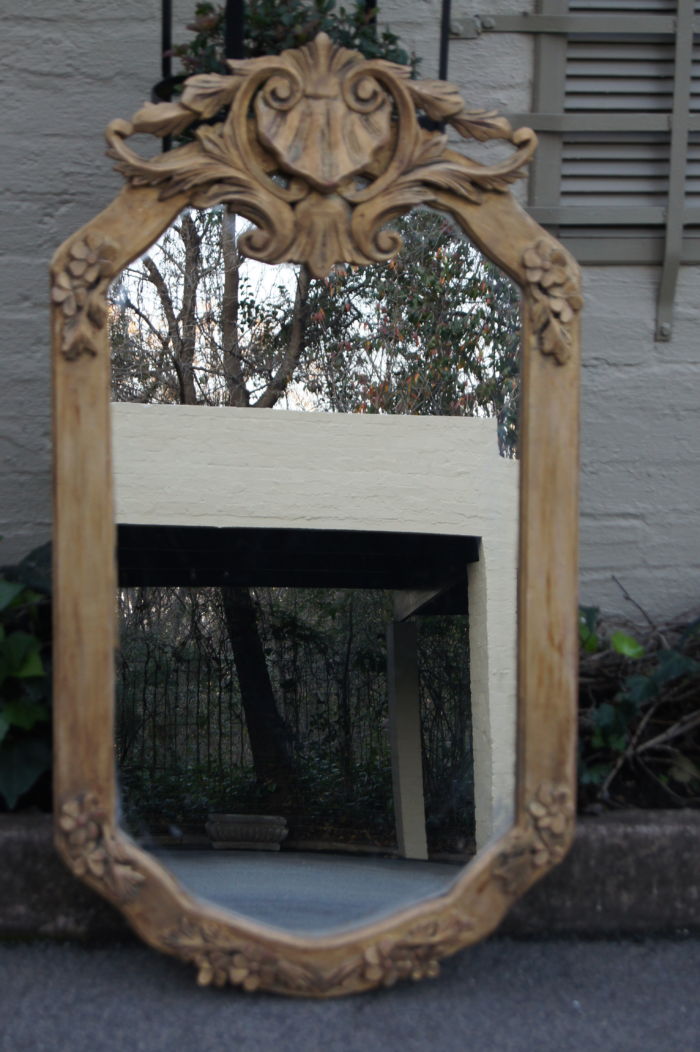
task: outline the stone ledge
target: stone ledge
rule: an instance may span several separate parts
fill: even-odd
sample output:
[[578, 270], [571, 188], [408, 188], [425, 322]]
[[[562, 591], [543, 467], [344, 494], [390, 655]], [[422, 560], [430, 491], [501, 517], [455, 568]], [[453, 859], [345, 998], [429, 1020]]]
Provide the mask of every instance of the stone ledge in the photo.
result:
[[537, 884], [511, 911], [500, 930], [508, 935], [534, 935], [538, 934], [596, 936], [700, 932], [700, 810], [614, 812], [579, 820], [574, 845], [565, 860]]
[[[596, 936], [700, 932], [700, 810], [665, 812], [623, 812], [582, 819], [578, 824], [575, 844], [566, 860], [517, 903], [499, 930], [510, 936], [559, 935]], [[53, 849], [50, 816], [0, 816], [0, 937], [21, 938], [37, 936], [101, 941], [131, 939], [131, 932], [119, 913], [71, 876]]]

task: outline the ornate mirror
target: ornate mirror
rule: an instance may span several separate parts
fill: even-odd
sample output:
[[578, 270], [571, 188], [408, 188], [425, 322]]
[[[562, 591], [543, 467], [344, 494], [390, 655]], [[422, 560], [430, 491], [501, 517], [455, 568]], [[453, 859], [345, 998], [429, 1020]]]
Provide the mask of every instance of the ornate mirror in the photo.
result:
[[[230, 76], [200, 75], [187, 80], [180, 102], [146, 105], [130, 121], [116, 120], [107, 129], [108, 148], [127, 184], [113, 203], [59, 248], [52, 265], [55, 444], [55, 782], [57, 847], [72, 871], [117, 906], [148, 944], [197, 965], [200, 982], [312, 996], [337, 995], [437, 974], [440, 959], [492, 932], [512, 902], [565, 854], [573, 832], [577, 627], [578, 271], [567, 252], [521, 209], [508, 190], [533, 155], [536, 137], [489, 112], [468, 110], [452, 84], [411, 79], [410, 70], [337, 47], [321, 34], [311, 45], [278, 56], [232, 62]], [[476, 850], [468, 864], [437, 871], [412, 864], [391, 874], [396, 898], [373, 897], [379, 879], [371, 868], [360, 879], [369, 908], [304, 925], [293, 910], [285, 867], [256, 868], [209, 816], [214, 843], [205, 872], [198, 868], [202, 850], [185, 856], [137, 833], [124, 761], [131, 710], [115, 674], [115, 657], [134, 585], [227, 586], [227, 620], [245, 617], [235, 588], [266, 583], [385, 589], [394, 597], [388, 648], [389, 726], [399, 855], [425, 861], [425, 840], [409, 803], [420, 777], [420, 735], [415, 708], [416, 614], [465, 614], [468, 590]], [[181, 406], [110, 405], [116, 303], [122, 294], [157, 338], [145, 291], [136, 294], [124, 275], [141, 258], [173, 226], [184, 239], [196, 216], [220, 225], [239, 215], [238, 253], [262, 264], [294, 263], [309, 278], [332, 280], [377, 264], [396, 268], [404, 234], [429, 208], [521, 289], [518, 460], [477, 470], [483, 444], [494, 441], [496, 421], [407, 417], [389, 424], [383, 414], [254, 413], [241, 401]], [[234, 709], [231, 683], [217, 666], [218, 682], [208, 681], [220, 765], [233, 764], [234, 743], [221, 715]], [[508, 147], [488, 166], [451, 149], [444, 129], [462, 138]], [[126, 143], [131, 135], [176, 136], [186, 132], [188, 142], [145, 160]], [[263, 875], [282, 906], [271, 913], [246, 909], [244, 889]], [[498, 716], [513, 753], [495, 790]], [[493, 670], [513, 643], [513, 688]], [[367, 622], [370, 600], [337, 601]], [[365, 300], [362, 340], [372, 346], [374, 320]], [[161, 298], [166, 329], [180, 323]], [[331, 865], [326, 884], [351, 880]], [[164, 693], [177, 700], [185, 689], [171, 683]], [[293, 880], [306, 880], [305, 860]], [[224, 871], [227, 895], [217, 895]], [[410, 875], [412, 894], [399, 890]]]

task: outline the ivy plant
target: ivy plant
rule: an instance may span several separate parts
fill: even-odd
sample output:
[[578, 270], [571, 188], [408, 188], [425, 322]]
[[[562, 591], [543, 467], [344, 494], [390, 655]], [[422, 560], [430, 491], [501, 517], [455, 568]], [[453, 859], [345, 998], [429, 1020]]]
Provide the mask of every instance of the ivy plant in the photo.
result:
[[[339, 45], [358, 50], [368, 59], [380, 58], [416, 68], [419, 62], [415, 55], [409, 55], [401, 46], [398, 37], [387, 27], [377, 27], [375, 20], [376, 11], [367, 8], [362, 0], [357, 0], [348, 8], [336, 7], [335, 0], [250, 0], [246, 5], [245, 34], [245, 50], [248, 57], [279, 53], [285, 49], [299, 47], [310, 42], [319, 32], [325, 32]], [[224, 56], [224, 7], [208, 2], [196, 4], [194, 20], [187, 27], [194, 35], [188, 42], [174, 47], [172, 54], [179, 58], [188, 75], [213, 72], [228, 73]]]
[[[12, 812], [51, 767], [50, 704], [50, 606], [48, 581], [40, 574], [38, 561], [29, 556], [21, 565], [0, 573], [0, 804]], [[35, 587], [28, 585], [33, 575]]]

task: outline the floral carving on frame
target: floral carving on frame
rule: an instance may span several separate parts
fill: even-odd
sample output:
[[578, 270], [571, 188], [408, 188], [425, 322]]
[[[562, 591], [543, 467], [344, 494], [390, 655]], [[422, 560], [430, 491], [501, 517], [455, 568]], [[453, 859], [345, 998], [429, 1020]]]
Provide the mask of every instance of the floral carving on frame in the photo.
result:
[[58, 825], [61, 832], [63, 849], [75, 875], [88, 877], [103, 884], [113, 899], [119, 903], [129, 903], [137, 894], [145, 878], [133, 865], [128, 853], [120, 842], [97, 795], [91, 791], [66, 801], [61, 807]]
[[[266, 262], [291, 261], [306, 264], [313, 276], [324, 277], [336, 262], [367, 263], [387, 260], [400, 249], [400, 236], [384, 229], [388, 221], [414, 207], [434, 203], [439, 192], [450, 191], [471, 202], [479, 204], [485, 191], [505, 191], [523, 172], [534, 151], [537, 137], [528, 129], [514, 130], [493, 112], [468, 110], [454, 85], [437, 81], [411, 81], [409, 68], [381, 60], [367, 60], [320, 34], [310, 45], [269, 57], [230, 62], [231, 75], [205, 74], [188, 79], [180, 102], [146, 105], [129, 121], [113, 121], [107, 129], [108, 153], [133, 186], [158, 186], [162, 198], [186, 192], [192, 205], [202, 208], [227, 201], [257, 226], [239, 241], [244, 254]], [[421, 128], [419, 114], [451, 126], [462, 137], [477, 140], [501, 139], [513, 144], [516, 152], [500, 163], [488, 167], [447, 149], [447, 134]], [[225, 120], [197, 126], [193, 142], [148, 161], [138, 156], [124, 142], [131, 135], [144, 132], [162, 136], [178, 134], [195, 122], [212, 120], [225, 110]]]
[[526, 826], [515, 830], [508, 847], [498, 855], [494, 867], [494, 875], [508, 894], [517, 894], [531, 883], [533, 873], [551, 866], [562, 860], [569, 846], [573, 829], [575, 812], [572, 792], [567, 785], [544, 782], [539, 786], [534, 798], [528, 804], [526, 810]]
[[465, 935], [474, 929], [473, 921], [454, 910], [440, 920], [418, 923], [399, 937], [386, 936], [349, 955], [344, 963], [326, 968], [305, 961], [278, 948], [269, 948], [231, 934], [220, 924], [183, 918], [179, 927], [165, 935], [164, 946], [197, 966], [199, 985], [238, 986], [249, 992], [262, 988], [299, 995], [315, 990], [328, 994], [337, 994], [360, 988], [370, 988], [377, 985], [390, 986], [403, 979], [435, 978], [440, 972], [439, 960], [463, 944]]
[[570, 357], [572, 347], [571, 324], [583, 305], [574, 264], [565, 251], [557, 244], [542, 238], [524, 251], [522, 259], [529, 293], [528, 309], [541, 351], [545, 354], [552, 355], [559, 364], [565, 364]]
[[67, 360], [72, 361], [84, 355], [93, 356], [97, 354], [97, 340], [107, 318], [106, 290], [113, 274], [116, 247], [111, 241], [94, 234], [89, 234], [71, 245], [67, 265], [55, 275], [52, 288], [52, 301], [59, 306], [64, 318], [62, 353]]

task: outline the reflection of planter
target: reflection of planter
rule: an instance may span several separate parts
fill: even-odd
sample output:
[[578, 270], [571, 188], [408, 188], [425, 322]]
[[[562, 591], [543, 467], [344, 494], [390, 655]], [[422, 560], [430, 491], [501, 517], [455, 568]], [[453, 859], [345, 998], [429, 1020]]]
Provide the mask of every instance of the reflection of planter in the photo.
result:
[[208, 815], [208, 820], [205, 827], [215, 849], [238, 849], [279, 851], [281, 842], [286, 838], [288, 832], [286, 819], [278, 816], [227, 814], [214, 813]]

